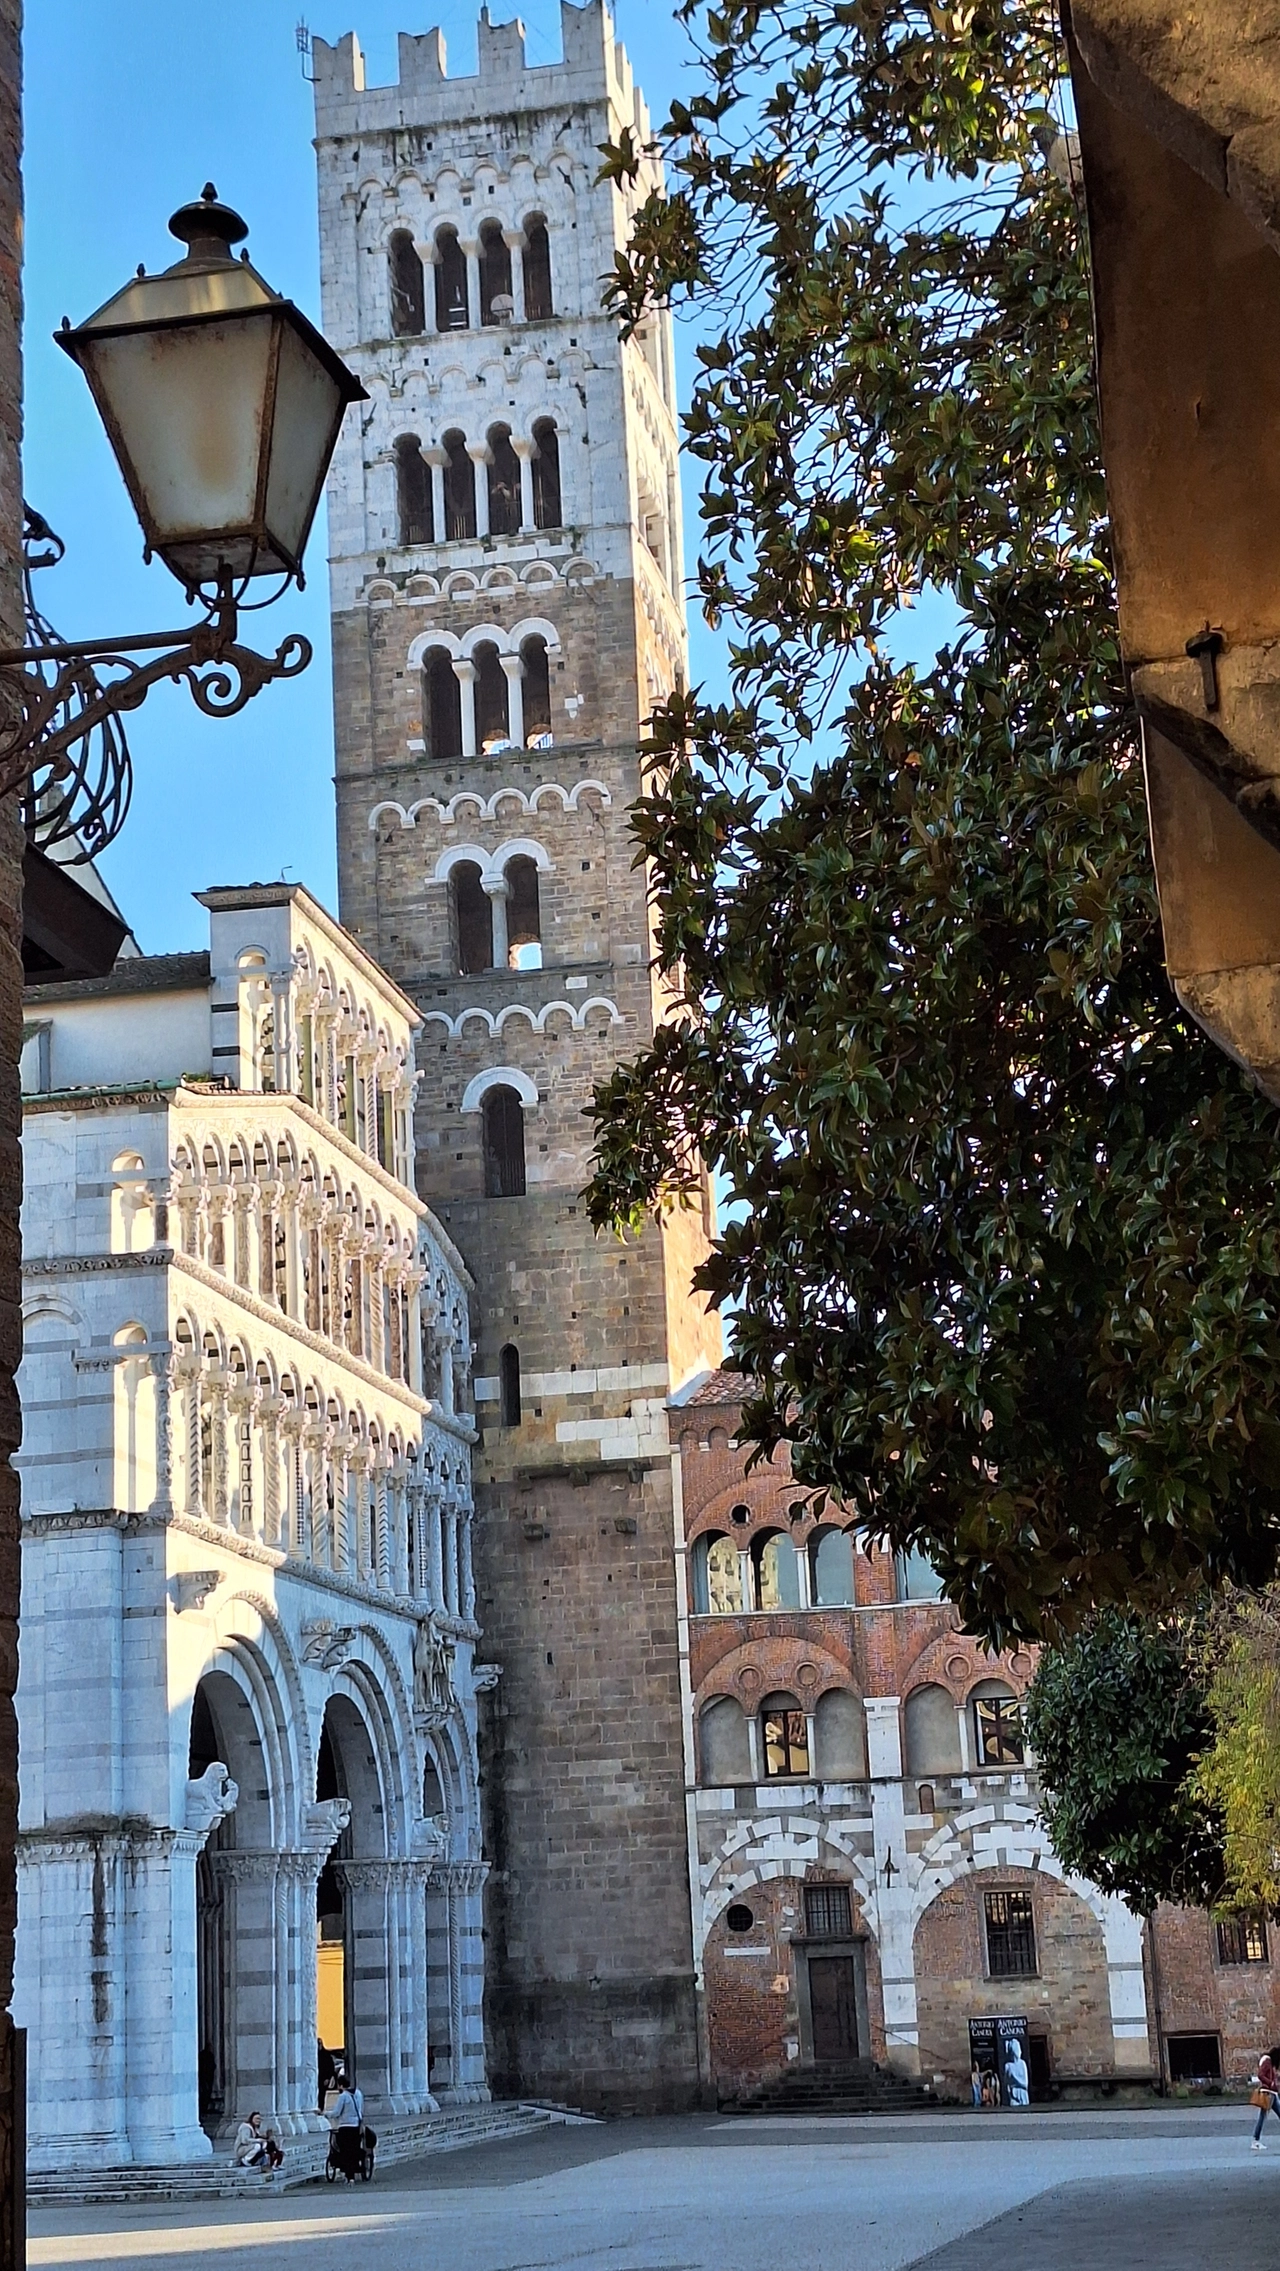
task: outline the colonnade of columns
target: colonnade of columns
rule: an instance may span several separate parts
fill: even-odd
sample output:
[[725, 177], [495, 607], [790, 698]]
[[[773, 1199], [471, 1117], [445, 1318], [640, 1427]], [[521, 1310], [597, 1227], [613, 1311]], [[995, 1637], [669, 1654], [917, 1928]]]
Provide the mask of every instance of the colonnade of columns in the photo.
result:
[[[469, 1624], [474, 1623], [476, 1599], [472, 1546], [473, 1507], [458, 1490], [458, 1480], [369, 1436], [355, 1436], [337, 1421], [195, 1353], [151, 1360], [157, 1388], [157, 1470], [162, 1498], [190, 1516], [361, 1582]], [[181, 1455], [175, 1475], [173, 1396], [182, 1398]]]

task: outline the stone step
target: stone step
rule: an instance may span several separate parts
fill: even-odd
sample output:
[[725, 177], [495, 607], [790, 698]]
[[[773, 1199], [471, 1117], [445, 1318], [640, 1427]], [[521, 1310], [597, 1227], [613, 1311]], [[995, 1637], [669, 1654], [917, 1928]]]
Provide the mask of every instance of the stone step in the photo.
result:
[[[326, 2134], [287, 2140], [285, 2166], [272, 2178], [230, 2167], [227, 2154], [219, 2149], [208, 2161], [172, 2167], [132, 2167], [87, 2171], [29, 2172], [27, 2180], [28, 2204], [72, 2201], [85, 2204], [134, 2203], [228, 2197], [251, 2197], [292, 2188], [322, 2179], [329, 2147]], [[431, 2152], [457, 2150], [474, 2144], [526, 2134], [568, 2119], [584, 2118], [519, 2101], [447, 2109], [388, 2123], [378, 2129], [377, 2169]]]
[[786, 2113], [866, 2114], [910, 2111], [936, 2107], [937, 2099], [921, 2085], [904, 2076], [877, 2068], [868, 2060], [845, 2065], [801, 2068], [722, 2102], [721, 2111], [733, 2114]]

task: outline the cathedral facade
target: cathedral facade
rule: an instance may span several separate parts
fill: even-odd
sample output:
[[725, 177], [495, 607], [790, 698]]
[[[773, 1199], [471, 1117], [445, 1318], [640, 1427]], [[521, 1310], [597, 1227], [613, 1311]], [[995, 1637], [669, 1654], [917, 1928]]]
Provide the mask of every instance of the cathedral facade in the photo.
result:
[[710, 1227], [710, 1203], [624, 1243], [594, 1237], [580, 1196], [591, 1171], [591, 1089], [650, 1039], [664, 1006], [651, 969], [650, 911], [628, 828], [646, 716], [686, 668], [672, 346], [664, 312], [624, 345], [600, 305], [601, 283], [629, 232], [632, 198], [599, 179], [599, 146], [625, 129], [647, 142], [644, 108], [601, 0], [562, 7], [563, 62], [531, 65], [520, 25], [480, 22], [478, 74], [449, 76], [440, 33], [400, 37], [398, 82], [369, 88], [356, 39], [314, 44], [324, 329], [370, 393], [341, 440], [329, 487], [342, 921], [415, 1001], [419, 1015], [418, 1185], [476, 1278], [477, 1609], [503, 1676], [484, 1740], [489, 2044], [494, 2086], [589, 2105], [692, 2103], [700, 2086], [689, 1883], [669, 1395], [719, 1360], [719, 1329], [688, 1288]]
[[123, 959], [107, 977], [28, 988], [24, 1054], [24, 1280], [20, 1906], [17, 2007], [30, 2039], [30, 2166], [48, 2172], [197, 2163], [255, 2106], [292, 2141], [322, 2134], [323, 2061], [344, 2055], [379, 2126], [487, 2098], [482, 2032], [481, 1849], [476, 1760], [477, 1694], [497, 1673], [478, 1664], [472, 1550], [469, 1273], [414, 1189], [414, 1008], [300, 886], [208, 891], [209, 952]]

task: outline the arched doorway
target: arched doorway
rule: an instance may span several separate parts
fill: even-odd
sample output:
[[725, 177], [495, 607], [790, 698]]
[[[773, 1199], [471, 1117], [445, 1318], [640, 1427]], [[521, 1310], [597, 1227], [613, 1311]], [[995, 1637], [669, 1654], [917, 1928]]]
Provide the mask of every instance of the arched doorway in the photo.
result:
[[241, 2118], [246, 2091], [265, 2112], [275, 2108], [278, 2057], [279, 1960], [274, 1897], [276, 1869], [268, 1761], [250, 1695], [229, 1669], [213, 1668], [199, 1681], [192, 1704], [188, 1774], [196, 1780], [216, 1761], [225, 1765], [240, 1789], [237, 1807], [218, 1822], [198, 1860], [196, 1876], [196, 2036], [199, 2119], [210, 2136]]
[[369, 1726], [351, 1695], [331, 1695], [325, 1709], [318, 1756], [317, 1799], [346, 1798], [350, 1808], [348, 1823], [322, 1866], [317, 1889], [317, 2010], [324, 2006], [332, 2030], [341, 2014], [345, 2071], [360, 2084], [368, 2107], [394, 2110], [400, 2062], [399, 1970], [387, 1846], [388, 1804]]

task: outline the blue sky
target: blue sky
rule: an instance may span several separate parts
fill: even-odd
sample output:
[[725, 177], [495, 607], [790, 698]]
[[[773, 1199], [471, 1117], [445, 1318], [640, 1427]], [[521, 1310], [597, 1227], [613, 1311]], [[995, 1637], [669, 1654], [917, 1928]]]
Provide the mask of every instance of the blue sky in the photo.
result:
[[[29, 12], [26, 37], [26, 495], [68, 542], [67, 561], [38, 580], [39, 603], [64, 636], [137, 632], [183, 622], [186, 612], [180, 590], [162, 567], [143, 568], [139, 530], [81, 375], [51, 342], [62, 315], [81, 320], [144, 262], [152, 270], [177, 255], [166, 217], [211, 178], [251, 224], [250, 253], [265, 277], [319, 319], [311, 102], [293, 36], [301, 0], [224, 0], [214, 9], [165, 0], [44, 0]], [[313, 639], [317, 659], [297, 683], [267, 689], [234, 721], [203, 720], [183, 688], [156, 689], [129, 727], [137, 781], [132, 815], [102, 866], [146, 952], [202, 945], [207, 919], [189, 895], [205, 885], [289, 876], [335, 906], [331, 708], [324, 528], [318, 523], [308, 556], [309, 587], [258, 618], [250, 637], [267, 646], [297, 628]], [[315, 0], [310, 29], [329, 40], [354, 27], [364, 48], [370, 83], [395, 78], [396, 31], [444, 27], [451, 71], [474, 69], [476, 4], [453, 0], [420, 13], [402, 0], [358, 0], [335, 15]], [[685, 67], [683, 38], [664, 0], [617, 0], [616, 21], [655, 116], [664, 111]], [[558, 0], [532, 0], [523, 11], [532, 61], [549, 61], [559, 54]], [[695, 677], [716, 674], [717, 647], [695, 621]], [[688, 557], [696, 554], [696, 500], [686, 495]]]

